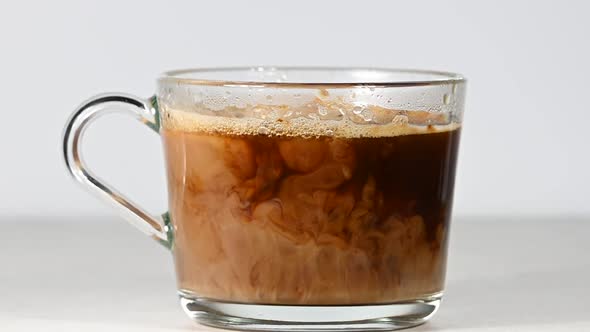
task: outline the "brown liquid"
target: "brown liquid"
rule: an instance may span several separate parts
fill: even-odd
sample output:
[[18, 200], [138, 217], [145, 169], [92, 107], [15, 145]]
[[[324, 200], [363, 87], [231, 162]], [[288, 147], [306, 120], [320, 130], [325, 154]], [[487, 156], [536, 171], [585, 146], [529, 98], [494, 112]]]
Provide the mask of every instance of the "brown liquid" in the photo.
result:
[[175, 232], [174, 252], [180, 289], [198, 296], [228, 301], [291, 304], [347, 304], [384, 303], [424, 298], [443, 290], [449, 220], [451, 212], [459, 129], [388, 137], [362, 138], [318, 138], [272, 137], [260, 135], [229, 135], [165, 129], [163, 135], [167, 157], [171, 215]]

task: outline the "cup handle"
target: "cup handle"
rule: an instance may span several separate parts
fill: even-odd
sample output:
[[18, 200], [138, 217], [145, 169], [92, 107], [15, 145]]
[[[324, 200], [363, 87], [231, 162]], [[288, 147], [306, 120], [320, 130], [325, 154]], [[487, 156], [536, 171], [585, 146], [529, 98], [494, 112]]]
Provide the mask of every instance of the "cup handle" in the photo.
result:
[[118, 94], [104, 94], [93, 97], [85, 102], [74, 111], [67, 122], [63, 136], [63, 152], [66, 165], [71, 175], [79, 182], [100, 198], [118, 210], [120, 215], [133, 225], [168, 248], [173, 244], [170, 230], [168, 214], [166, 213], [159, 217], [152, 215], [120, 193], [108, 184], [89, 171], [82, 159], [80, 147], [85, 129], [93, 120], [105, 114], [117, 112], [131, 115], [156, 132], [159, 133], [159, 121], [156, 97], [151, 97], [148, 101], [130, 95], [116, 93]]

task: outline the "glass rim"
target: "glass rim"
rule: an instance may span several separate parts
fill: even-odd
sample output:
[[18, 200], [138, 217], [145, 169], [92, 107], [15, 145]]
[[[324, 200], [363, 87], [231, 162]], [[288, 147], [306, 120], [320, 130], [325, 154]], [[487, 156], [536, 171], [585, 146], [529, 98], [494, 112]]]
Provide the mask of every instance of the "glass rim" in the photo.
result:
[[[460, 74], [451, 72], [430, 70], [397, 68], [369, 67], [341, 67], [319, 66], [238, 66], [236, 67], [210, 67], [181, 69], [166, 71], [159, 75], [157, 82], [167, 83], [171, 82], [179, 84], [191, 85], [233, 87], [276, 88], [323, 88], [327, 89], [340, 88], [368, 87], [381, 88], [429, 86], [467, 83], [467, 80]], [[238, 72], [267, 71], [273, 71], [281, 70], [288, 71], [297, 71], [318, 72], [323, 71], [347, 73], [356, 71], [375, 72], [393, 74], [409, 74], [429, 76], [429, 79], [372, 81], [367, 79], [353, 82], [327, 82], [317, 81], [311, 82], [248, 80], [229, 80], [182, 77], [184, 75], [225, 73], [233, 71]]]

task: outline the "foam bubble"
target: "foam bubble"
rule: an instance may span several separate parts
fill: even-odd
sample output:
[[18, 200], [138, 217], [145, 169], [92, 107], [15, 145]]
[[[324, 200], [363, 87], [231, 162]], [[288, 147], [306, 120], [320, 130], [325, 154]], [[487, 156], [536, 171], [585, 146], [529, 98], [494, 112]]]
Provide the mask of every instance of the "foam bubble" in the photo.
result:
[[[194, 132], [209, 134], [240, 135], [257, 135], [299, 137], [320, 137], [324, 136], [346, 138], [375, 137], [391, 137], [403, 135], [420, 134], [449, 131], [459, 128], [461, 124], [453, 123], [438, 125], [427, 125], [433, 122], [429, 119], [423, 122], [417, 121], [424, 117], [427, 112], [397, 111], [375, 107], [371, 107], [371, 111], [383, 114], [385, 110], [390, 113], [392, 118], [390, 121], [375, 123], [360, 123], [349, 117], [345, 117], [340, 120], [321, 120], [303, 116], [293, 118], [277, 117], [266, 117], [248, 116], [248, 110], [244, 110], [244, 117], [223, 116], [223, 111], [213, 114], [206, 111], [201, 112], [193, 110], [189, 111], [166, 108], [163, 112], [162, 124], [165, 129], [170, 130]], [[258, 110], [263, 109], [267, 106], [256, 105], [249, 110]], [[413, 123], [407, 122], [408, 117], [413, 118]], [[349, 111], [353, 115], [353, 105]], [[400, 117], [406, 119], [406, 121], [399, 121]], [[287, 109], [287, 113], [292, 111]], [[416, 122], [425, 124], [416, 124]]]

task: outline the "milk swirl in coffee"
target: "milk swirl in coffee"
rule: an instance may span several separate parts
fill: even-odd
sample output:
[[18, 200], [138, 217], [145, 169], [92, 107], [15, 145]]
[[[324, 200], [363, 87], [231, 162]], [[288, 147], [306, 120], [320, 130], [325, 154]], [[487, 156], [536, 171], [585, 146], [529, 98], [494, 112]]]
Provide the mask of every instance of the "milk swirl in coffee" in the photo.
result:
[[[424, 298], [442, 291], [443, 287], [455, 168], [460, 129], [456, 124], [429, 125], [434, 115], [426, 112], [398, 111], [365, 106], [380, 123], [367, 122], [353, 104], [338, 108], [342, 118], [324, 120], [304, 115], [293, 117], [299, 111], [283, 107], [270, 120], [250, 117], [247, 110], [228, 110], [226, 117], [199, 112], [165, 109], [162, 115], [162, 132], [166, 152], [171, 220], [175, 229], [174, 250], [180, 290], [195, 296], [237, 302], [281, 304], [350, 304], [387, 303]], [[314, 111], [323, 106], [325, 116], [334, 111], [332, 105], [312, 104]], [[258, 110], [267, 111], [264, 105], [257, 105]]]

